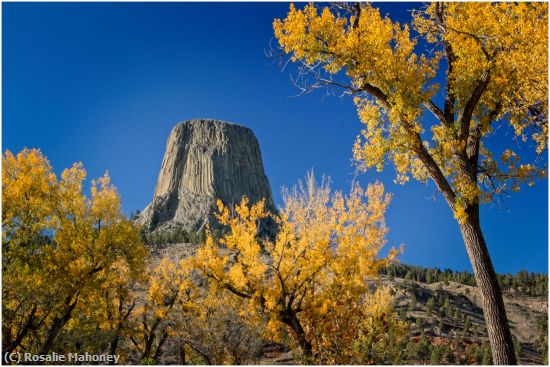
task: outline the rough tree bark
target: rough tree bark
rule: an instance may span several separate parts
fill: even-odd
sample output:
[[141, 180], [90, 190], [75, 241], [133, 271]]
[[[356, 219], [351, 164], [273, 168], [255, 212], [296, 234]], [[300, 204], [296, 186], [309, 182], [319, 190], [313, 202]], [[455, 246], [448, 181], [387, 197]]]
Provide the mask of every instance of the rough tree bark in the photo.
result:
[[482, 302], [485, 320], [492, 351], [493, 363], [499, 365], [512, 365], [517, 364], [512, 338], [506, 314], [500, 286], [492, 264], [480, 224], [479, 211], [479, 206], [473, 205], [467, 209], [468, 216], [465, 222], [460, 225], [460, 228], [477, 283], [482, 295]]
[[[492, 352], [493, 363], [501, 365], [513, 365], [517, 364], [512, 338], [508, 323], [501, 290], [486, 244], [480, 225], [479, 205], [469, 204], [466, 209], [467, 218], [464, 223], [459, 223], [465, 246], [474, 271], [475, 278], [482, 295], [482, 305]], [[416, 144], [416, 152], [452, 210], [454, 211], [456, 195], [452, 188], [436, 163], [426, 150], [422, 144]], [[477, 155], [469, 162], [464, 158], [467, 173], [471, 180], [477, 184]], [[419, 143], [421, 136], [416, 136]]]

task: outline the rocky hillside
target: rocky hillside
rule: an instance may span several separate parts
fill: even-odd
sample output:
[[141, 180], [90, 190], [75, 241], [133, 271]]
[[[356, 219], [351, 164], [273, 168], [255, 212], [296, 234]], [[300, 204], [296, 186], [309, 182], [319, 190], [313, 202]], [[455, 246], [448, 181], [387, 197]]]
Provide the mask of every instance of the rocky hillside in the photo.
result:
[[[421, 337], [426, 338], [432, 344], [468, 345], [474, 343], [487, 343], [487, 332], [481, 304], [481, 295], [477, 287], [451, 282], [437, 282], [429, 284], [398, 278], [391, 279], [384, 277], [379, 283], [392, 287], [395, 291], [396, 299], [396, 306], [400, 311], [401, 317], [406, 318], [411, 325], [411, 337], [413, 342], [419, 342]], [[516, 346], [516, 350], [520, 356], [519, 360], [521, 364], [542, 364], [543, 360], [538, 350], [537, 339], [541, 334], [547, 332], [541, 330], [541, 320], [548, 316], [548, 303], [546, 297], [534, 297], [521, 294], [503, 296], [509, 322]], [[457, 361], [462, 356], [456, 356]]]
[[264, 171], [260, 148], [252, 131], [246, 127], [226, 122], [207, 119], [195, 119], [177, 124], [168, 138], [166, 149], [152, 201], [138, 216], [137, 221], [149, 231], [160, 229], [181, 228], [187, 231], [197, 231], [209, 221], [216, 198], [220, 198], [226, 205], [231, 205], [239, 202], [244, 194], [253, 202], [265, 199], [268, 207], [274, 208], [270, 185]]

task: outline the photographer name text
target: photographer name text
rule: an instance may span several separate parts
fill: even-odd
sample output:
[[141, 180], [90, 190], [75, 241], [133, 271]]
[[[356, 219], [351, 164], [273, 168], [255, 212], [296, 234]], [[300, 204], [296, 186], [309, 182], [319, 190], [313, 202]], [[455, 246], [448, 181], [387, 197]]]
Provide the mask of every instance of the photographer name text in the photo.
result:
[[112, 363], [117, 364], [119, 359], [119, 355], [99, 354], [92, 354], [87, 352], [83, 353], [75, 353], [61, 354], [54, 352], [47, 354], [35, 354], [26, 352], [22, 353], [18, 352], [4, 353], [4, 362], [7, 364], [17, 364], [40, 363], [70, 363], [68, 364], [77, 363], [101, 363], [110, 364]]

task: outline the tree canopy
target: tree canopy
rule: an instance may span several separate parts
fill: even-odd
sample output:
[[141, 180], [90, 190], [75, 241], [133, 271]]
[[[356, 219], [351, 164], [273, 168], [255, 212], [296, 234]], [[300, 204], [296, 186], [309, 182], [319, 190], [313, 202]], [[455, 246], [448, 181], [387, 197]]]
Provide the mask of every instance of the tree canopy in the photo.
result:
[[[306, 91], [323, 86], [336, 86], [353, 95], [359, 117], [364, 126], [353, 147], [353, 155], [360, 169], [381, 169], [389, 162], [397, 172], [396, 181], [404, 183], [412, 177], [422, 182], [432, 179], [453, 212], [458, 224], [479, 285], [482, 291], [484, 310], [495, 364], [516, 364], [516, 359], [501, 292], [480, 225], [479, 205], [501, 198], [501, 194], [519, 190], [522, 183], [532, 185], [536, 179], [546, 175], [546, 166], [539, 158], [521, 160], [517, 143], [531, 141], [532, 157], [545, 151], [548, 135], [548, 7], [546, 3], [438, 3], [434, 2], [413, 13], [411, 24], [401, 24], [381, 15], [379, 10], [368, 3], [338, 4], [320, 10], [312, 3], [299, 10], [293, 4], [284, 20], [274, 19], [273, 28], [281, 49], [300, 65], [296, 81]], [[499, 149], [490, 143], [499, 126], [508, 126], [514, 139], [499, 139]]]
[[[477, 4], [433, 3], [414, 14], [412, 25], [403, 25], [382, 16], [377, 8], [364, 4], [319, 10], [312, 3], [299, 10], [292, 5], [286, 19], [274, 21], [275, 35], [284, 51], [303, 66], [299, 72], [305, 83], [307, 76], [313, 76], [311, 88], [327, 85], [340, 86], [353, 95], [360, 119], [365, 126], [357, 140], [353, 150], [355, 158], [363, 169], [375, 167], [380, 171], [388, 161], [395, 166], [398, 182], [406, 182], [411, 176], [423, 182], [432, 176], [460, 218], [467, 203], [487, 202], [506, 190], [518, 191], [520, 183], [529, 182], [546, 173], [545, 167], [538, 167], [532, 163], [522, 163], [513, 140], [499, 155], [488, 149], [484, 141], [492, 137], [498, 121], [507, 121], [519, 141], [534, 140], [534, 150], [540, 154], [546, 146], [548, 132], [547, 43], [547, 3], [481, 3]], [[439, 74], [441, 66], [446, 66], [446, 78], [442, 86]], [[443, 95], [444, 107], [437, 107], [436, 98]], [[425, 113], [431, 113], [437, 123], [429, 123]]]
[[[123, 291], [139, 278], [144, 267], [147, 251], [141, 242], [139, 230], [123, 215], [118, 194], [107, 174], [97, 180], [92, 181], [90, 197], [83, 195], [83, 183], [86, 173], [81, 163], [63, 171], [59, 181], [49, 163], [39, 150], [26, 149], [14, 156], [9, 150], [4, 154], [2, 168], [2, 247], [3, 345], [6, 353], [21, 348], [41, 354], [47, 354], [62, 331], [72, 328], [78, 328], [78, 316], [86, 312], [84, 305], [92, 303], [103, 291]], [[97, 323], [106, 327], [110, 321], [106, 313], [96, 312]], [[112, 311], [113, 304], [109, 302], [104, 309]]]
[[[360, 343], [365, 349], [376, 350], [385, 357], [389, 351], [390, 341], [399, 338], [403, 325], [398, 322], [391, 310], [391, 295], [381, 290], [370, 296], [367, 280], [377, 277], [378, 270], [398, 253], [393, 248], [386, 258], [377, 256], [385, 243], [386, 229], [384, 215], [390, 199], [379, 182], [364, 190], [356, 184], [347, 197], [339, 192], [333, 193], [325, 180], [319, 186], [311, 174], [306, 182], [285, 193], [285, 204], [279, 215], [267, 213], [263, 201], [249, 206], [246, 197], [235, 209], [234, 215], [219, 201], [219, 221], [231, 229], [218, 242], [208, 235], [206, 244], [197, 251], [196, 268], [212, 281], [213, 286], [232, 295], [248, 300], [251, 309], [266, 313], [270, 321], [268, 325], [273, 334], [282, 328], [288, 327], [307, 360], [328, 363], [377, 363], [384, 359], [373, 353], [359, 353], [354, 343]], [[272, 215], [279, 227], [275, 240], [258, 238], [258, 221]], [[383, 323], [389, 329], [377, 334]]]

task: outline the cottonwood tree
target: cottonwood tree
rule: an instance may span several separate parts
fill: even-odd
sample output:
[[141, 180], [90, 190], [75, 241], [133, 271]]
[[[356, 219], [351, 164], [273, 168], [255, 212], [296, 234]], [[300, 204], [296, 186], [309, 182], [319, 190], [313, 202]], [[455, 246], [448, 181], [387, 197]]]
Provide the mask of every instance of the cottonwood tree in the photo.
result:
[[248, 308], [245, 300], [238, 297], [228, 297], [224, 292], [220, 292], [214, 289], [210, 289], [193, 302], [192, 308], [183, 313], [183, 323], [177, 334], [177, 338], [180, 343], [180, 364], [236, 365], [251, 364], [257, 363], [264, 341], [263, 333], [265, 329], [266, 320], [262, 315], [254, 312], [247, 312]]
[[363, 297], [357, 298], [357, 296], [349, 293], [346, 288], [335, 289], [330, 291], [330, 301], [320, 301], [326, 307], [321, 309], [315, 308], [303, 312], [302, 317], [308, 335], [316, 352], [316, 364], [332, 364], [366, 365], [375, 364], [398, 364], [402, 363], [404, 344], [409, 326], [403, 321], [398, 321], [393, 302], [393, 297], [389, 288], [379, 288], [372, 292], [366, 292]]
[[[535, 179], [547, 173], [537, 158], [523, 163], [518, 153], [520, 143], [527, 143], [530, 157], [545, 151], [548, 132], [548, 96], [547, 3], [451, 3], [433, 3], [414, 13], [412, 25], [402, 25], [380, 15], [379, 10], [366, 3], [337, 5], [319, 10], [311, 4], [298, 11], [292, 4], [286, 19], [274, 21], [274, 32], [282, 50], [300, 65], [296, 83], [308, 90], [323, 86], [339, 87], [353, 95], [361, 122], [365, 125], [353, 148], [354, 157], [363, 169], [375, 168], [381, 171], [388, 163], [395, 167], [398, 181], [403, 183], [413, 178], [425, 183], [429, 178], [433, 181], [453, 212], [461, 231], [477, 282], [483, 296], [483, 306], [494, 362], [498, 364], [516, 364], [516, 359], [501, 292], [480, 225], [479, 206], [497, 199], [504, 193], [519, 190], [521, 184], [533, 184]], [[498, 127], [511, 128], [512, 132], [505, 138], [494, 132]], [[498, 137], [499, 145], [507, 145], [502, 151], [487, 142]]]
[[182, 312], [185, 312], [187, 307], [192, 307], [193, 301], [197, 295], [194, 284], [189, 276], [191, 267], [187, 265], [186, 259], [178, 262], [166, 257], [161, 259], [155, 267], [149, 272], [147, 282], [147, 294], [143, 303], [138, 306], [131, 319], [131, 327], [128, 333], [128, 337], [141, 362], [149, 364], [158, 362], [165, 350], [165, 345], [178, 331], [182, 326]]
[[107, 174], [96, 181], [92, 181], [90, 197], [85, 197], [82, 188], [86, 173], [81, 163], [63, 171], [60, 181], [56, 177], [49, 163], [39, 150], [25, 149], [15, 156], [8, 150], [3, 157], [2, 168], [2, 316], [3, 352], [11, 352], [22, 349], [40, 354], [47, 354], [54, 346], [59, 335], [70, 328], [75, 315], [84, 313], [88, 307], [93, 307], [96, 291], [105, 287], [114, 279], [109, 276], [119, 265], [132, 269], [122, 287], [129, 287], [137, 274], [144, 269], [144, 263], [147, 252], [141, 241], [139, 231], [122, 213], [120, 199]]
[[[209, 233], [205, 244], [197, 252], [195, 266], [201, 273], [212, 281], [212, 286], [247, 301], [250, 313], [256, 309], [268, 315], [269, 320], [267, 333], [275, 333], [282, 328], [290, 330], [307, 363], [329, 360], [339, 364], [347, 359], [333, 355], [328, 359], [329, 350], [321, 348], [334, 345], [328, 340], [344, 313], [339, 311], [349, 308], [345, 314], [350, 314], [362, 308], [363, 314], [374, 315], [376, 307], [391, 304], [391, 297], [379, 297], [381, 304], [373, 305], [361, 302], [368, 292], [367, 278], [376, 277], [380, 268], [397, 254], [393, 248], [387, 258], [377, 257], [385, 242], [386, 229], [384, 215], [390, 199], [380, 183], [369, 186], [365, 191], [355, 184], [349, 196], [345, 196], [339, 192], [332, 194], [330, 187], [326, 182], [318, 186], [311, 174], [304, 185], [300, 185], [284, 195], [284, 206], [279, 215], [270, 214], [266, 210], [264, 201], [250, 205], [245, 197], [235, 208], [235, 216], [220, 201], [218, 220], [230, 229], [217, 243]], [[274, 241], [258, 238], [258, 223], [270, 215], [280, 226]], [[366, 334], [378, 330], [372, 323], [363, 327], [356, 325], [346, 327], [340, 332], [350, 334], [360, 331]], [[385, 320], [372, 316], [369, 320], [378, 325]], [[326, 318], [335, 318], [330, 323]]]
[[107, 274], [102, 275], [108, 278], [92, 293], [94, 307], [90, 309], [85, 309], [84, 320], [90, 321], [107, 336], [107, 346], [108, 354], [113, 355], [119, 355], [119, 362], [127, 362], [128, 356], [119, 348], [125, 345], [125, 340], [128, 334], [132, 332], [131, 321], [138, 307], [139, 297], [139, 293], [137, 289], [140, 283], [144, 282], [146, 274], [143, 268], [131, 268], [125, 263], [119, 262], [112, 267], [111, 271]]

